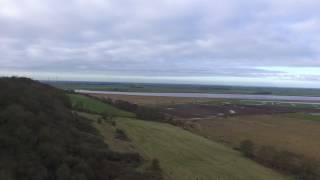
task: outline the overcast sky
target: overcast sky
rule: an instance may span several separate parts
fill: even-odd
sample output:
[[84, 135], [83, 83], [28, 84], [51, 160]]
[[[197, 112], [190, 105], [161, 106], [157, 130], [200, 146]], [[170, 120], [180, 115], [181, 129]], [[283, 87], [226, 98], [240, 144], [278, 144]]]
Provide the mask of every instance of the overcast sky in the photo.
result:
[[27, 76], [39, 79], [77, 80], [104, 81], [184, 83], [277, 86], [320, 87], [320, 0], [314, 0], [0, 0], [0, 75], [10, 75]]

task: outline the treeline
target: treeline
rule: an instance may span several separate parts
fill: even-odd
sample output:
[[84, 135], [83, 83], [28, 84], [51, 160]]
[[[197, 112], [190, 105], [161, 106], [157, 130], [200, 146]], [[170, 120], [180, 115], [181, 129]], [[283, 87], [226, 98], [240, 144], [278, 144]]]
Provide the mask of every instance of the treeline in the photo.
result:
[[177, 121], [174, 121], [172, 116], [170, 116], [164, 113], [160, 108], [154, 107], [143, 106], [126, 101], [122, 100], [113, 100], [110, 98], [105, 99], [93, 97], [96, 98], [98, 100], [116, 107], [120, 109], [134, 113], [138, 119], [150, 121], [155, 121], [169, 123], [175, 125], [176, 125], [180, 122]]
[[152, 169], [142, 172], [135, 169], [142, 164], [143, 159], [138, 153], [121, 153], [110, 150], [107, 144], [105, 144], [102, 137], [87, 119], [78, 116], [70, 110], [71, 104], [63, 91], [51, 87], [29, 79], [23, 78], [0, 78], [0, 179], [7, 180], [111, 180], [115, 179], [120, 180], [137, 180], [150, 179], [161, 180], [162, 178], [161, 173]]
[[251, 140], [246, 140], [241, 142], [239, 149], [245, 156], [261, 164], [270, 168], [275, 169], [288, 174], [293, 175], [300, 180], [320, 180], [320, 162], [314, 159], [304, 157], [303, 155], [299, 155], [288, 151], [280, 151], [271, 146], [265, 146], [257, 147]]

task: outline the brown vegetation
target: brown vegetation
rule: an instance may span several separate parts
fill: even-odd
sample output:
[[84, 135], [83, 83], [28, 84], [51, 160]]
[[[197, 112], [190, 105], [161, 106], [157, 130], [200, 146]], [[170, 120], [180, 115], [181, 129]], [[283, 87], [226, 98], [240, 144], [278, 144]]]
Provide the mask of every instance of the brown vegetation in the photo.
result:
[[272, 114], [290, 113], [297, 112], [297, 110], [291, 108], [285, 107], [262, 106], [243, 105], [231, 104], [214, 105], [210, 104], [182, 104], [184, 105], [179, 105], [173, 106], [169, 108], [165, 108], [164, 111], [169, 114], [179, 117], [184, 118], [202, 118], [218, 116], [224, 117], [231, 116], [255, 115]]
[[302, 154], [310, 158], [315, 158], [320, 159], [319, 149], [320, 151], [320, 142], [318, 139], [320, 136], [320, 122], [318, 121], [305, 120], [302, 118], [287, 117], [286, 115], [259, 115], [254, 116], [242, 116], [222, 118], [215, 118], [193, 121], [188, 121], [188, 127], [194, 132], [209, 138], [213, 140], [222, 142], [232, 146], [237, 146], [242, 141], [246, 139], [250, 139], [256, 144], [260, 146], [266, 145], [275, 147], [276, 149], [285, 150], [299, 154]]
[[122, 100], [141, 105], [173, 105], [191, 103], [201, 103], [210, 101], [210, 99], [206, 98], [195, 98], [175, 97], [165, 97], [147, 96], [143, 96], [123, 95], [117, 95], [97, 94], [92, 94], [92, 96], [100, 98], [105, 99]]
[[318, 180], [320, 177], [320, 162], [316, 160], [308, 158], [302, 155], [300, 155], [287, 151], [277, 151], [274, 147], [270, 146], [265, 146], [257, 147], [252, 141], [248, 140], [243, 140], [240, 144], [239, 150], [247, 157], [266, 166], [283, 172], [294, 176], [298, 179], [303, 180]]

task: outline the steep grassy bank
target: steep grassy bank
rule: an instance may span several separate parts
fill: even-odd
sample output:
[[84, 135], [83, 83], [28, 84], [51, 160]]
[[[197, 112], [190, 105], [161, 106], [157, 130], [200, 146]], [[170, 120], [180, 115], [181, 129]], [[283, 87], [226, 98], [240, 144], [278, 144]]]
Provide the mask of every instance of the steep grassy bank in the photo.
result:
[[[185, 180], [208, 179], [213, 180], [217, 179], [230, 180], [278, 180], [289, 179], [278, 173], [267, 168], [263, 167], [244, 157], [238, 152], [219, 144], [171, 125], [160, 123], [127, 118], [115, 118], [116, 125], [114, 126], [107, 122], [97, 123], [99, 116], [82, 113], [81, 114], [94, 120], [94, 124], [104, 137], [106, 141], [110, 142], [111, 148], [126, 152], [127, 151], [135, 151], [140, 153], [146, 159], [150, 160], [155, 158], [160, 160], [160, 165], [166, 180]], [[131, 140], [128, 142], [116, 140], [113, 137], [117, 128], [124, 131]]]

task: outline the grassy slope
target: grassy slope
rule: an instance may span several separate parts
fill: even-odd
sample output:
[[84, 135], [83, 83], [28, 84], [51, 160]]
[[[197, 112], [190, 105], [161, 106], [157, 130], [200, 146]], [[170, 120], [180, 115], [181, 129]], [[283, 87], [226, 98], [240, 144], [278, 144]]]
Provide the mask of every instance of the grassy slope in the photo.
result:
[[114, 137], [116, 130], [119, 127], [115, 126], [112, 126], [111, 124], [104, 121], [101, 123], [97, 123], [97, 120], [102, 116], [98, 115], [80, 112], [76, 112], [80, 115], [93, 120], [93, 123], [94, 125], [99, 131], [104, 138], [106, 143], [110, 146], [111, 149], [116, 151], [119, 152], [135, 152], [137, 151], [132, 143], [133, 142], [122, 141], [115, 138]]
[[[106, 142], [114, 149], [125, 151], [137, 151], [143, 155], [148, 161], [154, 158], [158, 158], [163, 169], [166, 179], [171, 180], [201, 180], [213, 180], [217, 179], [228, 180], [277, 180], [286, 179], [281, 175], [267, 168], [261, 166], [252, 161], [245, 158], [238, 152], [202, 137], [176, 127], [166, 124], [120, 117], [116, 119], [116, 127], [112, 127], [109, 123], [104, 122], [100, 124], [95, 122], [94, 124], [104, 137]], [[132, 142], [125, 142], [113, 139], [114, 133], [116, 128], [123, 129], [132, 140]], [[70, 95], [73, 103], [84, 99], [88, 102], [94, 101], [88, 97]], [[100, 116], [81, 113], [80, 114], [96, 121]], [[116, 111], [109, 107], [106, 109], [101, 108], [104, 111]], [[92, 110], [91, 103], [87, 103], [86, 107]], [[122, 112], [117, 116], [127, 115]]]
[[72, 106], [75, 107], [79, 105], [80, 104], [82, 104], [82, 108], [86, 109], [92, 112], [99, 113], [107, 112], [115, 116], [128, 117], [132, 117], [136, 116], [132, 113], [121, 110], [116, 108], [112, 106], [99, 101], [82, 95], [76, 94], [69, 94], [68, 96], [70, 97], [72, 102]]
[[[171, 125], [161, 123], [144, 121], [126, 118], [116, 118], [117, 125], [114, 127], [107, 123], [98, 124], [94, 123], [97, 128], [105, 138], [107, 143], [114, 149], [121, 151], [137, 151], [143, 155], [148, 160], [155, 158], [160, 159], [160, 164], [164, 172], [166, 179], [171, 180], [192, 180], [201, 179], [246, 180], [275, 180], [286, 179], [281, 175], [269, 169], [263, 167], [245, 158], [238, 152], [219, 144]], [[125, 142], [113, 139], [113, 136], [116, 128], [123, 129], [132, 140], [132, 142]], [[97, 119], [98, 116], [81, 113], [83, 115], [92, 119]]]
[[237, 152], [219, 144], [176, 127], [167, 124], [122, 118], [117, 121], [117, 126], [124, 130], [133, 140], [135, 146], [142, 154], [150, 159], [153, 158], [158, 158], [165, 173], [171, 179], [178, 180], [213, 179], [234, 180], [232, 179], [245, 180], [270, 180], [285, 179], [284, 177], [269, 169], [263, 167], [243, 157]]

